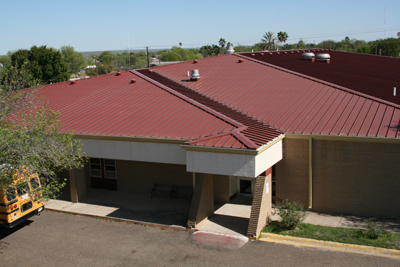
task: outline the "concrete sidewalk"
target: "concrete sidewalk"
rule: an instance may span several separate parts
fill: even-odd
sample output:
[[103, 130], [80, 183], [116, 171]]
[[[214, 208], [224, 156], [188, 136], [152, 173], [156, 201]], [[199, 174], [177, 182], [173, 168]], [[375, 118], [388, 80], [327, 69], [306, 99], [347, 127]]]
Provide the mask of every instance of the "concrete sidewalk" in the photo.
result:
[[[185, 228], [190, 204], [188, 201], [174, 201], [172, 202], [167, 199], [156, 199], [140, 195], [135, 195], [113, 191], [103, 190], [93, 190], [84, 201], [80, 203], [74, 203], [69, 201], [59, 200], [50, 200], [45, 203], [45, 208], [50, 210], [59, 211], [77, 214], [111, 218], [127, 220], [144, 223]], [[198, 229], [206, 231], [229, 234], [246, 235], [251, 209], [251, 198], [238, 198], [229, 203], [222, 205], [216, 206], [215, 214], [201, 224]], [[304, 223], [326, 226], [363, 229], [367, 229], [367, 225], [364, 221], [365, 219], [371, 222], [375, 222], [377, 226], [384, 228], [386, 231], [400, 233], [400, 220], [384, 220], [373, 218], [354, 216], [329, 214], [307, 211], [307, 215]], [[271, 220], [278, 220], [281, 218], [277, 215], [273, 215]]]

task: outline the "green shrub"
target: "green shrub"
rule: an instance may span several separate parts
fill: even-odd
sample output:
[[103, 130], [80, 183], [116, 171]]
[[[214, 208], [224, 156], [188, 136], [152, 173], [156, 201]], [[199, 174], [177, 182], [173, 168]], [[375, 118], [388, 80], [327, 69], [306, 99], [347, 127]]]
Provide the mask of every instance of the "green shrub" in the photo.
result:
[[366, 220], [363, 221], [366, 223], [367, 223], [368, 230], [365, 232], [365, 236], [371, 239], [377, 239], [383, 235], [384, 231], [381, 227], [376, 226], [376, 223], [374, 222], [370, 222]]
[[301, 223], [305, 218], [306, 214], [303, 205], [299, 203], [295, 202], [289, 203], [291, 202], [286, 201], [286, 204], [283, 205], [278, 208], [280, 217], [281, 217], [280, 226], [281, 227], [285, 229], [295, 229], [299, 223]]

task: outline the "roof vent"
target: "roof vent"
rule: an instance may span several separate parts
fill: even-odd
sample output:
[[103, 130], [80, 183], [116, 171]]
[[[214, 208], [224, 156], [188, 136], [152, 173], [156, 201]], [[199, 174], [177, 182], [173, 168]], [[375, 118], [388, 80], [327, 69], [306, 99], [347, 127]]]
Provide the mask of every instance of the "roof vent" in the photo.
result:
[[199, 70], [197, 69], [193, 70], [191, 70], [191, 75], [190, 79], [191, 81], [195, 81], [200, 80]]
[[261, 56], [264, 56], [264, 53], [260, 53]]
[[72, 85], [76, 83], [76, 82], [77, 81], [73, 80], [71, 81], [70, 82], [71, 86]]
[[315, 54], [311, 52], [306, 52], [302, 53], [302, 58], [305, 59], [313, 59], [315, 58]]
[[305, 52], [303, 53], [302, 54], [302, 59], [307, 60], [311, 60], [311, 62], [315, 62], [315, 54], [311, 52]]
[[131, 83], [135, 83], [137, 81], [135, 79], [131, 79]]
[[152, 73], [153, 71], [153, 69], [149, 69], [149, 72]]
[[193, 64], [199, 63], [198, 62], [197, 58], [196, 60], [193, 61]]
[[118, 70], [116, 73], [117, 77], [118, 76], [122, 74], [121, 70]]
[[324, 61], [328, 63], [330, 63], [330, 55], [327, 53], [318, 53], [317, 55], [316, 53], [315, 60], [318, 61]]
[[250, 53], [252, 54], [250, 55], [254, 57], [256, 55], [254, 53]]
[[225, 50], [226, 54], [231, 54], [235, 52], [232, 45], [229, 45], [226, 50], [226, 52]]

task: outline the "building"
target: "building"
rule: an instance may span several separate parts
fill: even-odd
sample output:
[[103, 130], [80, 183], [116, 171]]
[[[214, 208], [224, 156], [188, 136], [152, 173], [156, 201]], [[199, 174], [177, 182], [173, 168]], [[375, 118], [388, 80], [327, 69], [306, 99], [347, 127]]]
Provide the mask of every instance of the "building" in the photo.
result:
[[[187, 226], [194, 227], [214, 212], [214, 202], [226, 203], [236, 195], [247, 195], [253, 197], [251, 214], [247, 234], [251, 236], [258, 235], [270, 216], [272, 195], [290, 201], [299, 201], [307, 208], [315, 211], [392, 218], [400, 218], [400, 99], [394, 91], [400, 84], [400, 60], [395, 58], [324, 50], [285, 51], [231, 54], [145, 69], [124, 71], [77, 81], [43, 86], [39, 91], [47, 100], [51, 109], [60, 111], [64, 131], [73, 133], [84, 143], [84, 150], [90, 161], [83, 170], [70, 170], [71, 201], [80, 201], [90, 187], [111, 189], [135, 194], [150, 193], [156, 184], [173, 185], [177, 192], [193, 191]], [[304, 53], [315, 53], [309, 59]]]

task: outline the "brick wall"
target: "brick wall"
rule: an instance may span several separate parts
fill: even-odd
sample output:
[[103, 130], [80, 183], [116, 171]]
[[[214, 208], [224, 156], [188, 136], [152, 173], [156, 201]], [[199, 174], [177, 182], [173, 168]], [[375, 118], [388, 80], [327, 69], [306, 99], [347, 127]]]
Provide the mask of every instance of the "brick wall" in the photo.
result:
[[229, 176], [223, 175], [214, 175], [213, 183], [214, 185], [214, 202], [219, 203], [228, 203], [230, 198], [229, 193]]
[[258, 236], [263, 228], [265, 226], [266, 226], [271, 216], [271, 211], [272, 189], [271, 174], [270, 169], [266, 176], [259, 176], [256, 178], [256, 182], [254, 190], [253, 199], [250, 218], [247, 233], [248, 236]]
[[367, 216], [393, 218], [400, 218], [400, 144], [394, 144], [363, 142], [325, 141], [314, 140], [313, 145], [313, 210], [324, 212], [348, 214]]
[[189, 228], [194, 228], [199, 223], [209, 216], [213, 215], [214, 211], [214, 203], [213, 194], [214, 196], [213, 187], [213, 174], [206, 174], [196, 173], [196, 180], [195, 187], [192, 199], [191, 207], [189, 212], [188, 225]]
[[308, 205], [308, 182], [309, 172], [308, 168], [309, 148], [309, 141], [301, 139], [289, 139], [285, 138], [283, 141], [283, 159], [275, 165], [276, 191], [276, 197], [283, 199], [287, 199], [291, 202], [295, 201], [302, 203], [306, 208]]
[[[313, 177], [313, 205], [312, 210], [322, 212], [389, 218], [400, 218], [400, 144], [322, 140], [313, 140], [312, 144], [313, 150], [312, 165]], [[277, 197], [300, 202], [306, 207], [308, 206], [308, 140], [296, 139], [284, 139], [284, 155], [283, 160], [276, 164], [276, 183]]]

